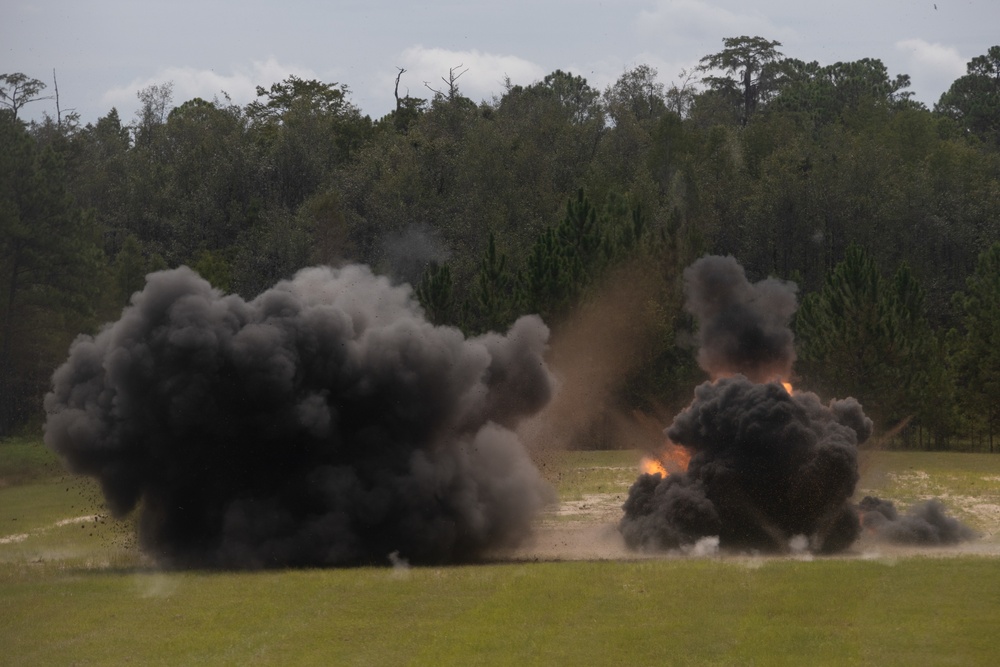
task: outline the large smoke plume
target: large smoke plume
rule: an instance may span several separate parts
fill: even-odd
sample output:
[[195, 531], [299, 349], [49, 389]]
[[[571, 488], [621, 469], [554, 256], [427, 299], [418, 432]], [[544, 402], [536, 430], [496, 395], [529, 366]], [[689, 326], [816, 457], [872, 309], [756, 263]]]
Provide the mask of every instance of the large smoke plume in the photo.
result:
[[795, 357], [790, 321], [796, 309], [795, 284], [771, 279], [751, 284], [733, 257], [700, 258], [684, 272], [686, 307], [698, 320], [699, 363], [715, 380], [698, 386], [693, 403], [676, 417], [666, 433], [671, 442], [684, 446], [692, 455], [686, 472], [641, 475], [631, 489], [619, 527], [628, 545], [638, 549], [670, 549], [691, 545], [703, 537], [718, 536], [722, 547], [778, 551], [787, 549], [792, 539], [804, 535], [814, 551], [827, 552], [843, 549], [854, 541], [860, 530], [858, 516], [850, 501], [857, 482], [857, 445], [871, 435], [872, 424], [854, 398], [823, 405], [814, 393], [790, 393], [779, 381], [789, 377]]
[[187, 268], [153, 274], [118, 320], [93, 337], [81, 336], [71, 347], [68, 361], [53, 374], [53, 390], [46, 398], [46, 443], [66, 460], [71, 470], [98, 478], [110, 509], [120, 517], [138, 508], [139, 543], [165, 566], [253, 567], [385, 563], [390, 552], [415, 563], [465, 561], [524, 538], [535, 514], [553, 496], [512, 430], [515, 424], [547, 403], [553, 386], [542, 357], [549, 331], [537, 317], [523, 317], [506, 333], [467, 339], [457, 330], [429, 325], [407, 286], [395, 286], [361, 266], [307, 269], [248, 302], [235, 295], [224, 296]]

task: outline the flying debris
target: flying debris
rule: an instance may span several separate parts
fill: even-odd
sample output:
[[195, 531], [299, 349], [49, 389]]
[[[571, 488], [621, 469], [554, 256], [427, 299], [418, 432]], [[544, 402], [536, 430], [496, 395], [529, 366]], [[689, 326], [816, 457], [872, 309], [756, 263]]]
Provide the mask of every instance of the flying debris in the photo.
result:
[[521, 317], [505, 335], [492, 333], [467, 340], [459, 330], [428, 324], [408, 286], [396, 286], [362, 266], [306, 269], [250, 301], [220, 293], [187, 267], [151, 274], [118, 321], [73, 343], [67, 361], [53, 374], [53, 390], [46, 397], [45, 441], [75, 472], [98, 478], [109, 508], [119, 517], [137, 510], [139, 543], [164, 566], [244, 568], [385, 563], [391, 554], [413, 564], [466, 561], [525, 538], [536, 512], [553, 499], [553, 492], [539, 474], [512, 428], [548, 402], [554, 385], [543, 360], [549, 331], [537, 316]]

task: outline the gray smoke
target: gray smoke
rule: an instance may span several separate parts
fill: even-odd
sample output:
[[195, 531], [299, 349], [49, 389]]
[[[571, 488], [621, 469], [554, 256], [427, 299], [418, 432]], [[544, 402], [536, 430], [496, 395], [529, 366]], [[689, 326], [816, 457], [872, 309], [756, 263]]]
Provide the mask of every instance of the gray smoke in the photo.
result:
[[631, 488], [619, 527], [628, 545], [633, 549], [658, 550], [682, 548], [709, 536], [718, 536], [721, 548], [785, 551], [793, 538], [805, 535], [813, 552], [832, 552], [844, 549], [856, 539], [859, 531], [858, 515], [850, 501], [857, 482], [857, 445], [870, 437], [872, 425], [856, 400], [850, 398], [824, 405], [814, 393], [788, 394], [779, 382], [757, 384], [740, 375], [697, 386], [693, 403], [676, 417], [666, 433], [671, 442], [682, 445], [692, 454], [688, 469], [663, 478], [660, 474], [642, 474]]
[[795, 360], [794, 337], [789, 325], [797, 307], [797, 286], [793, 283], [770, 278], [752, 284], [747, 280], [744, 270], [733, 257], [706, 256], [693, 263], [683, 273], [686, 308], [698, 321], [698, 364], [713, 378], [740, 373], [755, 383], [789, 377]]
[[897, 544], [914, 545], [951, 545], [977, 538], [977, 533], [954, 518], [947, 515], [943, 504], [937, 499], [926, 500], [913, 506], [904, 514], [900, 515], [891, 501], [866, 495], [859, 504], [862, 526], [877, 539]]
[[45, 443], [63, 457], [72, 471], [98, 478], [109, 508], [119, 517], [137, 509], [140, 544], [165, 566], [250, 567], [384, 563], [391, 552], [411, 563], [466, 562], [493, 548], [516, 543], [527, 535], [533, 516], [553, 496], [511, 428], [548, 402], [553, 384], [542, 357], [549, 332], [538, 317], [523, 317], [506, 333], [467, 339], [456, 329], [432, 326], [425, 319], [408, 286], [395, 286], [361, 266], [307, 269], [248, 302], [235, 295], [224, 296], [188, 268], [151, 274], [119, 319], [94, 336], [80, 336], [71, 347], [68, 361], [53, 374], [53, 391], [46, 396]]
[[413, 284], [417, 284], [423, 275], [428, 265], [433, 262], [445, 262], [448, 258], [447, 246], [429, 226], [420, 223], [410, 225], [400, 231], [389, 233], [382, 241], [383, 263], [396, 282]]

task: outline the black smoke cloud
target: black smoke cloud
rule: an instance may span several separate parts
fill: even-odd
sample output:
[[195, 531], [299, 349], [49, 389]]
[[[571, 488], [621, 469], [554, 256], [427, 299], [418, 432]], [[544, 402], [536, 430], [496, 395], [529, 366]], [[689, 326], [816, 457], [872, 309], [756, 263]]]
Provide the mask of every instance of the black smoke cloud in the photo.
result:
[[789, 326], [797, 306], [797, 286], [793, 283], [770, 278], [752, 284], [747, 280], [744, 270], [733, 257], [706, 256], [693, 263], [683, 273], [686, 308], [698, 321], [698, 364], [713, 378], [740, 373], [755, 383], [790, 377], [795, 357], [794, 338]]
[[830, 552], [848, 547], [860, 531], [858, 513], [850, 501], [857, 483], [857, 445], [871, 436], [872, 422], [853, 398], [823, 404], [815, 394], [799, 392], [792, 395], [777, 380], [790, 377], [795, 358], [794, 337], [788, 325], [797, 307], [795, 284], [773, 279], [751, 284], [733, 257], [707, 256], [695, 262], [683, 272], [687, 310], [698, 319], [699, 364], [715, 380], [698, 386], [692, 404], [677, 416], [665, 433], [671, 442], [687, 447], [692, 456], [687, 470], [662, 477], [657, 474], [640, 476], [630, 491], [619, 527], [629, 547], [650, 550], [683, 548], [704, 537], [717, 536], [723, 548], [779, 551], [788, 549], [791, 538], [806, 536], [813, 551]]
[[528, 533], [533, 516], [553, 496], [512, 430], [520, 419], [540, 409], [549, 399], [553, 384], [542, 358], [549, 332], [538, 317], [522, 317], [507, 334], [466, 339], [458, 330], [429, 325], [407, 286], [395, 286], [361, 266], [307, 269], [248, 302], [235, 295], [224, 296], [187, 268], [152, 274], [118, 321], [73, 342], [68, 361], [53, 374], [53, 390], [46, 398], [45, 443], [63, 457], [72, 471], [98, 478], [109, 508], [119, 517], [137, 509], [140, 544], [166, 567], [255, 567], [384, 563], [391, 552], [416, 564], [473, 560], [490, 549], [516, 543]]
[[678, 415], [665, 433], [671, 441], [687, 448], [693, 454], [687, 470], [663, 478], [658, 474], [642, 474], [630, 490], [619, 527], [630, 548], [649, 550], [675, 549], [689, 545], [704, 537], [718, 536], [723, 548], [775, 551], [788, 550], [791, 538], [805, 535], [813, 552], [833, 552], [846, 548], [858, 537], [859, 517], [850, 500], [857, 482], [857, 445], [870, 437], [872, 424], [854, 398], [823, 405], [814, 393], [788, 394], [779, 382], [757, 384], [740, 375], [697, 386], [693, 403]]
[[947, 515], [943, 504], [937, 499], [926, 500], [913, 506], [904, 514], [900, 515], [891, 501], [866, 495], [859, 504], [862, 527], [878, 540], [902, 545], [953, 545], [976, 538], [977, 533], [954, 518]]
[[778, 380], [790, 378], [795, 357], [794, 338], [788, 325], [797, 307], [795, 284], [773, 279], [749, 283], [741, 266], [731, 257], [708, 256], [698, 260], [684, 271], [686, 309], [698, 319], [699, 364], [715, 379], [696, 388], [693, 403], [676, 417], [665, 433], [670, 441], [688, 449], [692, 456], [686, 473], [641, 475], [630, 490], [619, 526], [627, 545], [634, 549], [667, 550], [690, 546], [703, 537], [717, 536], [723, 548], [780, 551], [789, 549], [792, 538], [804, 536], [813, 552], [836, 552], [851, 546], [863, 528], [877, 539], [904, 544], [945, 545], [973, 538], [976, 533], [947, 515], [939, 500], [927, 501], [900, 517], [891, 502], [867, 496], [857, 507], [851, 502], [858, 480], [857, 448], [872, 434], [872, 423], [855, 399], [834, 400], [824, 405], [813, 392], [787, 392]]

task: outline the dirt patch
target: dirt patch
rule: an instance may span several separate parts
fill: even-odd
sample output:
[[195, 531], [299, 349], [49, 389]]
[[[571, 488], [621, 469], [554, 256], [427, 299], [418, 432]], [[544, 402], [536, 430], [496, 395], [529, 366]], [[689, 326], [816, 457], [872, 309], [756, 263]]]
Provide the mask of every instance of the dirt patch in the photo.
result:
[[[627, 548], [617, 526], [622, 514], [623, 493], [588, 494], [579, 499], [563, 501], [542, 515], [530, 540], [519, 548], [497, 555], [503, 559], [524, 560], [635, 560], [657, 558], [719, 557], [728, 559], [765, 558], [783, 558], [812, 559], [812, 554], [805, 552], [800, 553], [790, 548], [789, 553], [763, 557], [758, 554], [721, 552], [716, 549], [692, 548], [685, 551], [651, 553], [634, 551]], [[982, 535], [981, 539], [951, 547], [907, 547], [878, 542], [864, 534], [851, 548], [835, 557], [841, 558], [874, 559], [890, 562], [898, 558], [925, 556], [946, 557], [965, 555], [981, 555], [1000, 558], [1000, 505], [970, 496], [945, 496], [940, 498], [949, 508], [972, 520]], [[926, 480], [926, 475], [905, 473], [915, 480]]]
[[41, 535], [55, 528], [63, 527], [69, 525], [73, 525], [93, 523], [104, 519], [104, 517], [97, 515], [84, 515], [82, 516], [68, 518], [57, 521], [51, 525], [35, 529], [27, 533], [22, 533], [0, 536], [0, 545], [19, 543], [24, 541], [33, 535]]
[[547, 517], [550, 521], [554, 518], [563, 519], [571, 519], [583, 522], [594, 523], [609, 521], [616, 522], [620, 517], [624, 500], [623, 494], [586, 494], [581, 500], [562, 501], [555, 510], [549, 512]]
[[980, 497], [961, 495], [942, 494], [937, 496], [930, 496], [922, 497], [921, 500], [928, 500], [932, 498], [937, 498], [948, 507], [953, 508], [966, 515], [982, 534], [983, 539], [988, 539], [1000, 534], [1000, 504], [985, 501]]

